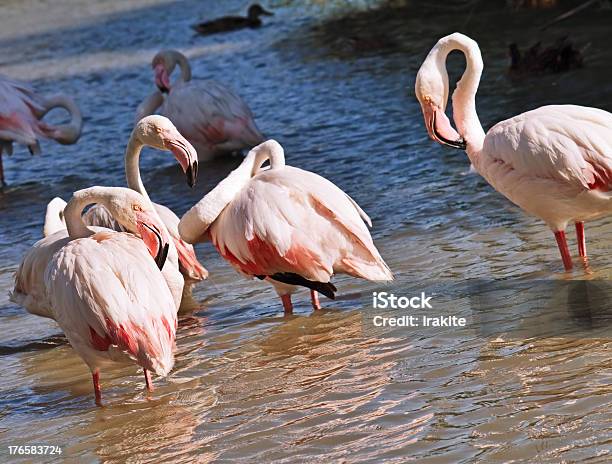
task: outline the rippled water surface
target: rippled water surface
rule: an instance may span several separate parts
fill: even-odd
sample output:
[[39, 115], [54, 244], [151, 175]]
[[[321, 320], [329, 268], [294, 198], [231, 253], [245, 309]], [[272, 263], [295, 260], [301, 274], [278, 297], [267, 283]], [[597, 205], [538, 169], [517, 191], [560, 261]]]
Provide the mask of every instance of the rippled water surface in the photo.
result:
[[[69, 147], [45, 142], [42, 156], [33, 158], [22, 148], [4, 162], [9, 185], [0, 196], [0, 461], [8, 461], [8, 445], [43, 444], [61, 445], [63, 457], [88, 462], [207, 462], [211, 461], [402, 462], [609, 462], [612, 458], [612, 392], [610, 324], [600, 314], [603, 302], [572, 312], [566, 301], [542, 304], [541, 298], [568, 294], [554, 283], [570, 278], [605, 281], [612, 277], [612, 227], [606, 219], [587, 226], [592, 273], [562, 274], [553, 236], [540, 221], [526, 216], [470, 172], [465, 154], [429, 142], [412, 89], [417, 68], [438, 37], [458, 29], [480, 42], [486, 66], [477, 102], [484, 126], [546, 103], [578, 103], [612, 110], [610, 11], [589, 11], [539, 34], [538, 27], [564, 10], [513, 11], [485, 2], [451, 2], [448, 8], [413, 2], [399, 11], [370, 11], [346, 18], [345, 2], [269, 2], [276, 14], [263, 28], [199, 39], [187, 27], [197, 18], [244, 11], [246, 2], [143, 0], [120, 2], [0, 0], [0, 73], [30, 81], [41, 93], [66, 92], [78, 100], [86, 119], [81, 142]], [[53, 323], [28, 314], [7, 300], [20, 256], [40, 237], [46, 201], [94, 184], [124, 185], [122, 155], [131, 127], [135, 107], [153, 88], [149, 59], [162, 47], [181, 48], [191, 59], [194, 77], [218, 79], [237, 89], [253, 109], [260, 129], [284, 145], [288, 163], [322, 174], [351, 194], [372, 217], [374, 239], [397, 277], [393, 292], [433, 289], [445, 311], [468, 318], [465, 329], [373, 329], [369, 294], [382, 286], [338, 276], [339, 300], [323, 302], [324, 310], [312, 313], [306, 291], [295, 295], [295, 315], [285, 317], [275, 293], [262, 282], [241, 280], [208, 244], [196, 249], [212, 276], [194, 289], [197, 311], [180, 319], [175, 369], [167, 379], [155, 379], [156, 390], [148, 396], [137, 368], [120, 368], [103, 372], [104, 408], [94, 407], [89, 372]], [[148, 150], [140, 165], [152, 198], [182, 214], [240, 161], [236, 159], [202, 166], [198, 186], [191, 192], [171, 157]], [[557, 75], [511, 80], [506, 73], [506, 45], [514, 40], [525, 46], [542, 37], [549, 41], [566, 34], [580, 47], [587, 45], [585, 69]], [[498, 280], [536, 282], [518, 302], [490, 283]], [[463, 66], [461, 57], [450, 57], [451, 76], [456, 79]], [[464, 286], [465, 278], [483, 281], [483, 285]]]

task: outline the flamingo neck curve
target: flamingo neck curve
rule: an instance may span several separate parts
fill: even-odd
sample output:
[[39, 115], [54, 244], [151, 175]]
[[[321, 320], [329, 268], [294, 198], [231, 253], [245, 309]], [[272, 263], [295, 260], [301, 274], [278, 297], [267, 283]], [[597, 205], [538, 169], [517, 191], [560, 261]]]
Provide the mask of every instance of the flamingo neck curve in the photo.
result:
[[66, 223], [66, 227], [68, 234], [71, 239], [85, 238], [94, 234], [94, 231], [89, 228], [84, 222], [82, 216], [82, 212], [86, 206], [96, 203], [102, 204], [108, 209], [107, 203], [109, 198], [110, 188], [98, 187], [92, 187], [75, 192], [69, 202], [68, 202], [64, 211], [64, 219]]
[[172, 53], [172, 57], [174, 64], [178, 64], [180, 71], [180, 82], [185, 83], [191, 81], [191, 68], [188, 59], [181, 53], [175, 51]]
[[153, 205], [142, 181], [139, 166], [140, 154], [144, 145], [140, 140], [138, 134], [133, 132], [129, 140], [125, 153], [125, 172], [127, 184], [129, 188], [141, 194], [152, 208]]
[[[446, 60], [449, 53], [455, 50], [461, 51], [464, 55], [466, 60], [466, 68], [461, 78], [457, 83], [452, 96], [453, 108], [453, 119], [459, 133], [467, 143], [466, 150], [472, 163], [482, 149], [485, 135], [476, 110], [476, 95], [484, 66], [480, 50], [477, 43], [469, 37], [459, 33], [454, 33], [440, 40], [437, 45], [436, 63], [438, 70], [446, 76]], [[445, 83], [448, 87], [448, 78]]]
[[74, 101], [70, 97], [60, 94], [43, 99], [43, 110], [39, 117], [41, 118], [54, 108], [59, 107], [64, 108], [70, 115], [70, 120], [67, 124], [55, 125], [45, 124], [43, 130], [47, 136], [62, 144], [73, 144], [79, 139], [81, 132], [83, 123], [83, 119], [80, 110]]

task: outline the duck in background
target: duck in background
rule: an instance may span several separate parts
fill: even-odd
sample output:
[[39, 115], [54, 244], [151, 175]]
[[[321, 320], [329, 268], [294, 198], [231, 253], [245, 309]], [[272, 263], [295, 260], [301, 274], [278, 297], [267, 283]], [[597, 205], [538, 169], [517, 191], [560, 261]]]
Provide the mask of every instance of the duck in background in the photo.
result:
[[559, 38], [554, 44], [542, 49], [542, 43], [538, 42], [522, 53], [516, 43], [509, 44], [509, 54], [511, 62], [509, 72], [516, 75], [527, 74], [556, 73], [564, 72], [583, 67], [583, 57], [582, 50], [575, 48], [573, 44], [567, 37]]
[[210, 21], [199, 23], [191, 26], [199, 35], [209, 35], [217, 33], [227, 32], [247, 28], [258, 28], [263, 24], [259, 16], [273, 16], [273, 13], [264, 9], [260, 4], [254, 4], [249, 7], [247, 17], [237, 16], [226, 16]]

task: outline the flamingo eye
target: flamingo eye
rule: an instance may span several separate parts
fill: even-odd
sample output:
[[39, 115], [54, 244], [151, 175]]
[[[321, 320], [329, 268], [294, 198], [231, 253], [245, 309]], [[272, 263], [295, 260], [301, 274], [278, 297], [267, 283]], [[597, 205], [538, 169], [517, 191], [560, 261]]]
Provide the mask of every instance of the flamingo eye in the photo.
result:
[[140, 205], [136, 204], [134, 204], [133, 203], [132, 208], [134, 211], [142, 212], [143, 210], [143, 209]]

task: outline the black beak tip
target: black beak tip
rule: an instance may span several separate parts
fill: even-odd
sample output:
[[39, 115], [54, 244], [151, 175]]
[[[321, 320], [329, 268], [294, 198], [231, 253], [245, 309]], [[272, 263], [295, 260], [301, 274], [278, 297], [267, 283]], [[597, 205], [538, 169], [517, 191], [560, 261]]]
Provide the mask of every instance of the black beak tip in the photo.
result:
[[163, 94], [167, 94], [169, 93], [169, 89], [167, 87], [163, 86], [158, 86], [159, 91]]
[[185, 173], [186, 174], [187, 182], [190, 188], [192, 188], [195, 186], [197, 179], [197, 173], [198, 169], [197, 162], [196, 162], [192, 165], [188, 166], [188, 167]]
[[165, 244], [165, 246], [159, 250], [158, 254], [156, 257], [155, 261], [159, 269], [162, 270], [168, 255], [169, 249], [169, 244]]

